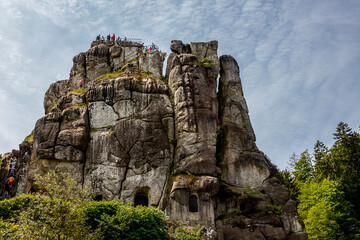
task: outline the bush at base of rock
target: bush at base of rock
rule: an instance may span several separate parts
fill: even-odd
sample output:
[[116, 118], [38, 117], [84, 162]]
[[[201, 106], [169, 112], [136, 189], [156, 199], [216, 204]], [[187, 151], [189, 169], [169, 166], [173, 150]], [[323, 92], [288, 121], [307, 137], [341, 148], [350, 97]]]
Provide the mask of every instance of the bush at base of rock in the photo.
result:
[[154, 208], [150, 208], [142, 206], [132, 207], [120, 205], [115, 215], [112, 216], [108, 215], [104, 215], [100, 223], [100, 228], [104, 238], [108, 240], [113, 239], [122, 239], [126, 240], [135, 239], [167, 239], [168, 235], [167, 231], [165, 230], [165, 226], [166, 220], [163, 212], [159, 210]]
[[178, 223], [172, 221], [168, 221], [168, 225], [170, 224], [172, 226], [168, 226], [169, 237], [172, 240], [202, 240], [203, 238], [205, 228], [200, 226], [194, 227], [185, 226], [181, 223], [182, 222]]
[[166, 220], [163, 212], [157, 209], [141, 206], [133, 207], [129, 205], [123, 205], [118, 201], [100, 202], [89, 202], [86, 207], [82, 208], [85, 215], [85, 220], [87, 224], [91, 229], [95, 229], [99, 227], [104, 239], [166, 239], [168, 235], [167, 231], [165, 229]]
[[120, 201], [98, 202], [92, 201], [92, 190], [88, 188], [84, 188], [80, 189], [76, 187], [76, 182], [68, 175], [53, 170], [42, 176], [36, 176], [34, 184], [37, 190], [36, 194], [18, 196], [8, 200], [0, 201], [0, 239], [76, 239], [80, 240], [89, 239], [107, 239], [105, 240], [118, 239], [128, 240], [135, 239], [150, 239], [154, 240], [171, 239], [180, 239], [195, 240], [200, 239], [201, 232], [197, 227], [196, 230], [189, 229], [182, 226], [175, 228], [174, 234], [169, 234], [166, 225], [166, 218], [163, 212], [159, 209], [142, 206], [134, 207], [130, 205], [122, 205]]
[[36, 199], [34, 195], [33, 195], [27, 194], [29, 195], [24, 195], [9, 199], [9, 200], [0, 201], [0, 218], [4, 220], [15, 219], [17, 219], [21, 209], [21, 211], [22, 211], [36, 204]]

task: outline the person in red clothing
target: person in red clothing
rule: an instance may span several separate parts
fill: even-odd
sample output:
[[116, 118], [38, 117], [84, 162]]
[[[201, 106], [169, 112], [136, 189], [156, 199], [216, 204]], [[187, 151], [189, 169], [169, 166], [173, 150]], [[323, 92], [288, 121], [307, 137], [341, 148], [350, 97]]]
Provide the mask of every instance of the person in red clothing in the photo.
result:
[[6, 181], [4, 185], [4, 194], [3, 199], [10, 199], [12, 194], [13, 193], [11, 193], [14, 181], [15, 180], [13, 176], [10, 176]]
[[84, 80], [82, 78], [79, 83], [80, 87], [81, 88], [82, 88], [84, 84]]
[[113, 33], [112, 37], [112, 41], [115, 41], [115, 34]]

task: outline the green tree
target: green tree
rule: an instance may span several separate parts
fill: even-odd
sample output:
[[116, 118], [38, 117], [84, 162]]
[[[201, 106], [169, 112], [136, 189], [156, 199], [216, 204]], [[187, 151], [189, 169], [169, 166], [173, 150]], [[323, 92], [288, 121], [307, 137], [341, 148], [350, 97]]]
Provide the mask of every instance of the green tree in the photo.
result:
[[78, 187], [75, 181], [68, 175], [52, 170], [43, 176], [36, 175], [34, 185], [37, 191], [35, 195], [37, 204], [33, 204], [32, 206], [25, 209], [20, 213], [18, 221], [19, 231], [13, 235], [14, 239], [97, 239], [101, 236], [95, 231], [91, 232], [89, 228], [85, 223], [85, 219], [81, 210], [83, 205], [92, 200], [92, 193], [91, 189], [86, 187], [82, 188]]
[[290, 197], [290, 198], [294, 200], [296, 204], [298, 204], [299, 186], [299, 184], [297, 184], [294, 177], [289, 170], [286, 169], [282, 171], [279, 171], [279, 177], [282, 183], [289, 189]]
[[318, 140], [317, 141], [314, 146], [314, 152], [315, 162], [323, 158], [327, 155], [328, 151], [328, 149], [324, 143]]
[[353, 206], [345, 197], [345, 192], [341, 190], [341, 186], [338, 182], [327, 179], [324, 179], [319, 182], [313, 181], [309, 183], [303, 183], [300, 189], [298, 210], [299, 214], [304, 221], [306, 229], [310, 239], [356, 239], [360, 239], [360, 236], [358, 230], [359, 225], [354, 213]]
[[340, 122], [337, 127], [336, 131], [333, 135], [335, 141], [332, 147], [328, 149], [323, 142], [317, 141], [314, 147], [315, 164], [313, 169], [311, 169], [311, 156], [306, 150], [295, 164], [293, 174], [300, 189], [300, 193], [298, 197], [298, 210], [305, 223], [306, 229], [310, 239], [360, 239], [359, 223], [360, 215], [360, 186], [359, 182], [360, 176], [360, 138], [359, 134], [351, 129], [346, 123]]
[[352, 130], [346, 123], [340, 122], [337, 127], [336, 132], [332, 135], [334, 135], [335, 142], [326, 155], [316, 160], [315, 166], [316, 172], [316, 177], [318, 181], [328, 178], [339, 182], [346, 196], [346, 199], [352, 203], [356, 212], [357, 219], [360, 219], [360, 186], [359, 182], [360, 176], [360, 134]]
[[293, 174], [294, 176], [296, 181], [302, 183], [306, 182], [308, 180], [313, 177], [314, 169], [312, 163], [312, 157], [308, 151], [309, 150], [307, 150], [302, 153], [301, 154], [299, 159], [295, 164]]
[[289, 158], [288, 164], [288, 168], [290, 172], [293, 172], [295, 167], [296, 162], [298, 162], [299, 158], [299, 156], [293, 152], [291, 156]]
[[353, 131], [346, 123], [340, 122], [338, 126], [334, 135], [335, 142], [332, 147], [327, 153], [326, 155], [323, 155], [316, 160], [316, 164], [315, 166], [318, 179], [324, 179], [329, 177], [332, 181], [333, 180], [339, 181], [345, 184], [350, 184], [358, 182], [360, 171], [360, 137], [359, 133]]

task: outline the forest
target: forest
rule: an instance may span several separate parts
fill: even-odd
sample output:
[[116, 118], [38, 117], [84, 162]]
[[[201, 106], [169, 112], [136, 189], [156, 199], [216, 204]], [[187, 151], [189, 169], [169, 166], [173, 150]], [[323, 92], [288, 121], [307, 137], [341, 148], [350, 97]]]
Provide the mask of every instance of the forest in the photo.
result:
[[291, 198], [296, 202], [299, 215], [304, 220], [306, 231], [310, 239], [360, 239], [360, 161], [360, 134], [349, 127], [347, 123], [340, 122], [333, 134], [334, 144], [329, 148], [322, 142], [318, 140], [314, 146], [313, 152], [306, 150], [299, 155], [294, 154], [290, 157], [289, 164], [289, 169], [280, 172], [282, 180], [289, 189]]

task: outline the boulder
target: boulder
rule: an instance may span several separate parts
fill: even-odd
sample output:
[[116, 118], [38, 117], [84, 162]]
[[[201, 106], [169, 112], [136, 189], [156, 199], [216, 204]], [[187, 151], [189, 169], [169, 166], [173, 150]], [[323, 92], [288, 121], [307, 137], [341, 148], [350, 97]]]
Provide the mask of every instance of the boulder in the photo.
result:
[[140, 57], [138, 61], [139, 61], [139, 68], [142, 72], [155, 78], [160, 78], [162, 75], [163, 64], [164, 58], [163, 54], [158, 51], [154, 51], [156, 52], [151, 52], [147, 54], [143, 57]]
[[68, 89], [69, 85], [68, 87], [69, 81], [67, 80], [61, 80], [63, 81], [58, 81], [54, 83], [52, 83], [46, 92], [44, 97], [44, 101], [43, 103], [45, 111], [45, 114], [48, 114], [51, 110], [58, 103], [59, 99], [65, 95], [67, 93]]

